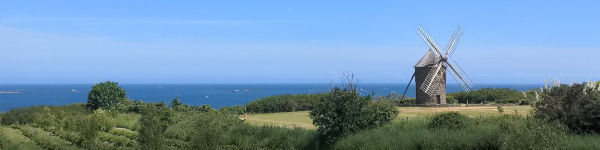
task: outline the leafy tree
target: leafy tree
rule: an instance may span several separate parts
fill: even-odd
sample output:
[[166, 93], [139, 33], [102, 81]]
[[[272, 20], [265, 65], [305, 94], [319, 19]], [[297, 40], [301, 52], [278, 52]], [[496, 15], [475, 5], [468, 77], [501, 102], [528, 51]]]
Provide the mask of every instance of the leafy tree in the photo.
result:
[[180, 111], [185, 110], [185, 106], [180, 100], [179, 96], [176, 96], [178, 97], [174, 97], [176, 98], [172, 100], [170, 104], [171, 108], [176, 111]]
[[139, 122], [141, 126], [139, 133], [139, 137], [138, 141], [141, 145], [141, 149], [164, 149], [165, 141], [164, 134], [169, 125], [173, 123], [172, 117], [173, 113], [163, 102], [158, 104], [149, 104], [144, 106], [141, 111], [142, 116]]
[[584, 83], [586, 84], [562, 85], [553, 87], [549, 90], [545, 90], [542, 95], [542, 101], [535, 103], [535, 117], [549, 121], [555, 121], [563, 124], [573, 131], [580, 133], [600, 133], [600, 87], [592, 83]]
[[328, 94], [322, 97], [315, 105], [309, 115], [313, 120], [313, 124], [317, 126], [317, 130], [327, 143], [333, 143], [339, 138], [364, 129], [382, 125], [394, 119], [398, 113], [394, 104], [392, 103], [376, 103], [372, 102], [371, 96], [367, 96], [361, 97], [357, 90], [353, 87], [342, 89], [336, 87]]
[[89, 108], [93, 110], [100, 108], [107, 110], [115, 109], [118, 105], [123, 103], [126, 99], [126, 91], [119, 86], [117, 82], [105, 81], [107, 82], [102, 82], [97, 84], [93, 86], [91, 90], [88, 94], [88, 101], [86, 105]]

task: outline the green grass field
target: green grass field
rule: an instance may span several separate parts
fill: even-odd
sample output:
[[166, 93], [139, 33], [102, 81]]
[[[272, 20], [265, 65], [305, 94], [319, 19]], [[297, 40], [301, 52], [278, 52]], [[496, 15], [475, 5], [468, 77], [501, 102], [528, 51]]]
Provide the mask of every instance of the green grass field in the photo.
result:
[[[399, 113], [397, 120], [416, 119], [421, 119], [429, 117], [437, 113], [448, 111], [457, 111], [472, 118], [491, 116], [498, 116], [504, 114], [513, 114], [517, 113], [525, 116], [533, 109], [529, 106], [503, 106], [504, 111], [502, 114], [498, 111], [496, 106], [477, 106], [475, 107], [398, 107]], [[300, 127], [310, 129], [314, 129], [315, 127], [312, 123], [312, 121], [308, 115], [309, 111], [299, 111], [295, 112], [270, 113], [260, 114], [248, 114], [246, 122], [253, 125], [271, 125], [289, 127]]]

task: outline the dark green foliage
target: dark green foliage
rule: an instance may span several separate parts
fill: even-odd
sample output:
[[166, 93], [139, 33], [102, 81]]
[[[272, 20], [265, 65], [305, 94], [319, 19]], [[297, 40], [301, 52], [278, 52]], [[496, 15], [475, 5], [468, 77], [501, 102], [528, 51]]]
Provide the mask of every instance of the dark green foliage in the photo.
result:
[[242, 106], [237, 105], [235, 106], [223, 107], [219, 109], [219, 112], [225, 113], [226, 114], [230, 114], [241, 115], [245, 112], [245, 108]]
[[402, 98], [402, 95], [399, 95], [394, 92], [393, 92], [388, 95], [375, 97], [372, 99], [375, 99], [377, 101], [385, 101], [383, 100], [394, 101], [397, 105], [410, 104], [415, 104], [415, 98], [406, 97]]
[[78, 114], [88, 113], [83, 104], [71, 104], [73, 105], [59, 106], [36, 106], [20, 108], [11, 109], [11, 110], [7, 112], [2, 114], [2, 123], [6, 125], [15, 124], [27, 124], [34, 123], [36, 116], [41, 117], [40, 114], [49, 114], [56, 115], [52, 117], [62, 121], [68, 120], [67, 116]]
[[259, 113], [285, 112], [311, 110], [316, 100], [323, 96], [325, 94], [302, 94], [298, 95], [286, 95], [272, 96], [252, 101], [245, 105], [248, 112]]
[[362, 119], [364, 119], [366, 128], [367, 127], [377, 127], [385, 124], [395, 119], [395, 118], [399, 113], [394, 102], [395, 101], [380, 101], [376, 102], [371, 102], [364, 108], [363, 113]]
[[339, 138], [356, 132], [368, 128], [379, 126], [393, 119], [398, 113], [394, 106], [389, 103], [381, 104], [373, 103], [370, 96], [361, 97], [357, 91], [353, 88], [349, 89], [341, 89], [336, 87], [328, 94], [324, 96], [315, 104], [313, 109], [309, 114], [313, 120], [313, 124], [318, 127], [317, 132], [325, 139], [327, 143], [334, 143]]
[[488, 103], [492, 102], [499, 103], [519, 103], [526, 98], [524, 96], [521, 92], [511, 89], [506, 89], [502, 88], [500, 89], [484, 88], [469, 92], [465, 92], [453, 93], [448, 94], [448, 97], [452, 97], [456, 99], [460, 103], [467, 103], [467, 99], [469, 103]]
[[173, 121], [172, 119], [173, 113], [163, 102], [158, 104], [148, 104], [143, 107], [141, 111], [142, 116], [139, 122], [141, 124], [141, 128], [139, 132], [139, 136], [138, 141], [142, 149], [164, 149], [165, 143], [164, 134], [169, 125], [171, 125]]
[[458, 101], [455, 97], [454, 99], [454, 96], [448, 95], [447, 94], [446, 99], [447, 104], [454, 104], [458, 103]]
[[402, 100], [400, 99], [387, 99], [384, 97], [380, 97], [376, 98], [377, 100], [378, 101], [390, 101], [394, 103], [395, 105], [399, 106], [409, 104], [415, 104], [416, 100], [415, 98], [411, 98], [407, 97]]
[[428, 128], [433, 129], [460, 129], [464, 128], [468, 125], [469, 119], [469, 118], [457, 112], [451, 111], [453, 112], [446, 112], [435, 115], [431, 120], [428, 125]]
[[118, 107], [117, 109], [122, 112], [129, 112], [140, 113], [142, 107], [143, 107], [144, 104], [145, 103], [139, 100], [131, 100], [127, 99], [122, 102], [124, 103], [117, 105], [121, 107]]
[[182, 105], [184, 104], [179, 100], [179, 96], [175, 97], [177, 98], [174, 98], [170, 104], [170, 105], [172, 109], [176, 109], [176, 108], [181, 106]]
[[125, 100], [127, 99], [125, 90], [120, 87], [117, 82], [105, 81], [107, 82], [102, 82], [97, 84], [93, 86], [91, 90], [88, 94], [88, 103], [85, 105], [92, 110], [100, 108], [107, 110], [110, 110], [118, 108], [118, 106], [122, 105]]
[[191, 106], [192, 109], [196, 111], [205, 112], [215, 112], [216, 110], [209, 105], [207, 104], [200, 106]]
[[535, 105], [535, 116], [544, 120], [560, 122], [565, 125], [571, 130], [578, 133], [600, 133], [600, 93], [597, 86], [593, 84], [575, 84], [571, 86], [563, 85], [557, 86], [545, 91], [542, 95], [542, 100]]
[[188, 105], [184, 104], [180, 101], [180, 99], [178, 95], [176, 98], [171, 101], [170, 106], [174, 111], [189, 111], [193, 109], [195, 108]]

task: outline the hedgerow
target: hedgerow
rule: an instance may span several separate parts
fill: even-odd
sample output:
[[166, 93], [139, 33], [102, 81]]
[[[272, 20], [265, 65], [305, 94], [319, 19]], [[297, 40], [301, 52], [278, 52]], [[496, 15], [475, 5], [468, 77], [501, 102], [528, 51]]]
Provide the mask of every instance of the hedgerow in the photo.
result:
[[254, 113], [263, 113], [282, 112], [299, 111], [310, 110], [314, 107], [314, 103], [326, 94], [301, 94], [299, 95], [285, 95], [271, 96], [252, 101], [246, 104], [246, 111]]

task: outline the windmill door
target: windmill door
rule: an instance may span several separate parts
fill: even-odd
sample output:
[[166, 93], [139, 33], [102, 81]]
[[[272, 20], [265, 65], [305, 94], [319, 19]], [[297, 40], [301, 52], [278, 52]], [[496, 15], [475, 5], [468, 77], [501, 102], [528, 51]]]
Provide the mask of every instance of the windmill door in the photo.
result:
[[435, 103], [438, 104], [440, 104], [440, 95], [436, 95]]

